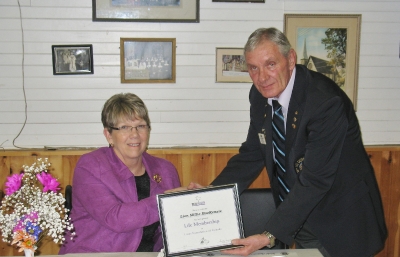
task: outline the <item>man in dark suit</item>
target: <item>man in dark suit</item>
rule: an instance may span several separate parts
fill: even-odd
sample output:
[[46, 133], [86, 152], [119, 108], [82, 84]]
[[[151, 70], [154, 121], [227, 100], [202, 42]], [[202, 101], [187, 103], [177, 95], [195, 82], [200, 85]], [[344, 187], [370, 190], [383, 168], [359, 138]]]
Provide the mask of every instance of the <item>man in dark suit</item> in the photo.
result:
[[[250, 124], [246, 141], [242, 145], [238, 154], [232, 157], [222, 172], [211, 184], [215, 185], [238, 183], [240, 192], [247, 188], [265, 166], [268, 172], [277, 208], [274, 214], [267, 224], [259, 224], [266, 228], [263, 234], [251, 236], [244, 239], [235, 239], [231, 243], [245, 247], [224, 251], [229, 254], [247, 255], [263, 247], [274, 245], [275, 238], [288, 245], [295, 243], [297, 248], [318, 248], [324, 256], [337, 257], [347, 257], [351, 256], [364, 257], [372, 256], [383, 248], [387, 233], [380, 195], [373, 169], [363, 145], [358, 121], [350, 99], [334, 82], [322, 74], [311, 71], [301, 65], [296, 65], [296, 54], [284, 34], [275, 28], [255, 30], [250, 36], [244, 50], [249, 73], [253, 82], [249, 95], [250, 105]], [[278, 138], [273, 138], [273, 122], [275, 114], [284, 119], [280, 135], [284, 141], [279, 149]], [[278, 101], [283, 114], [271, 110], [273, 99]]]

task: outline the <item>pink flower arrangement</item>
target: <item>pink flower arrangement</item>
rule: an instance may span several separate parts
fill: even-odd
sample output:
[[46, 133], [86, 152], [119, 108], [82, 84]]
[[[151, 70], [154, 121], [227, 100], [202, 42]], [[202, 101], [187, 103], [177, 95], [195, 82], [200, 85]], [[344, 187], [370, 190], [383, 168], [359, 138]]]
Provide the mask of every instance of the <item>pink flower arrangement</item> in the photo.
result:
[[19, 251], [28, 250], [35, 251], [43, 237], [51, 237], [55, 243], [63, 243], [66, 230], [73, 231], [73, 226], [70, 219], [67, 214], [69, 210], [64, 207], [65, 199], [63, 195], [58, 192], [60, 189], [60, 183], [47, 172], [50, 165], [47, 160], [39, 159], [30, 166], [23, 166], [24, 170], [22, 173], [9, 176], [5, 185], [5, 191], [6, 195], [1, 202], [0, 213], [0, 229], [3, 237], [3, 241], [17, 246]]

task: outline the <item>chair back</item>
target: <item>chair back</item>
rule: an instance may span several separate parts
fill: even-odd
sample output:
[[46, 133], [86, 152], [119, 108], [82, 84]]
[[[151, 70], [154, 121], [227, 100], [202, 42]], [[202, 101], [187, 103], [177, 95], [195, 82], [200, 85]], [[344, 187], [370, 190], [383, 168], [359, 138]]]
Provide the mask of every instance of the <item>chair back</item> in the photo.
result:
[[71, 185], [67, 185], [65, 189], [65, 208], [69, 209], [69, 212], [67, 213], [69, 216], [71, 209], [72, 211], [72, 187]]
[[[246, 237], [264, 232], [266, 224], [276, 209], [276, 208], [271, 188], [259, 188], [255, 189], [245, 189], [240, 196], [240, 202], [244, 232], [245, 237]], [[287, 249], [288, 247], [284, 244], [276, 240], [276, 245], [273, 249]]]

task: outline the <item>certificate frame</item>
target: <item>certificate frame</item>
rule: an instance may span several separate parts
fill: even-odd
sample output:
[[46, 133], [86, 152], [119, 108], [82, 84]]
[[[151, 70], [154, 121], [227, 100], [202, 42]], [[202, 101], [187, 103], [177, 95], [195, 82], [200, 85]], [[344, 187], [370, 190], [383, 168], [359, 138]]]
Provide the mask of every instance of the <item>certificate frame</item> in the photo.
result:
[[[284, 32], [292, 46], [297, 52], [298, 63], [306, 65], [309, 69], [317, 71], [329, 77], [339, 85], [352, 101], [355, 110], [357, 110], [357, 98], [359, 63], [360, 40], [361, 22], [361, 14], [284, 14]], [[344, 40], [342, 35], [336, 31], [345, 30], [346, 39]], [[318, 56], [314, 53], [322, 53], [321, 47], [325, 47], [325, 54]], [[330, 69], [323, 69], [322, 63], [327, 63]], [[307, 53], [309, 59], [304, 59], [304, 53]], [[317, 66], [322, 66], [321, 71], [318, 70]], [[344, 51], [339, 49], [345, 49]]]
[[171, 257], [196, 254], [240, 247], [236, 245], [232, 245], [231, 240], [237, 238], [244, 238], [244, 232], [237, 184], [228, 184], [230, 185], [214, 186], [204, 188], [163, 194], [157, 195], [157, 199], [165, 254], [166, 257]]

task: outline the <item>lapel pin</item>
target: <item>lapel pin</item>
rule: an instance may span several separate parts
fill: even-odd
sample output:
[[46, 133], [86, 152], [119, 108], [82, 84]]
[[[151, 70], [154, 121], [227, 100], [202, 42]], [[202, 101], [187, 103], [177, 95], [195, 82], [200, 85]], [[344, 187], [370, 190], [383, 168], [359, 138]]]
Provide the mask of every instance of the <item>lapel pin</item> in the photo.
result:
[[157, 174], [156, 173], [153, 177], [154, 181], [158, 183], [160, 183], [162, 180], [161, 176]]
[[303, 168], [304, 157], [302, 157], [298, 159], [295, 163], [295, 169], [297, 173], [301, 172]]

